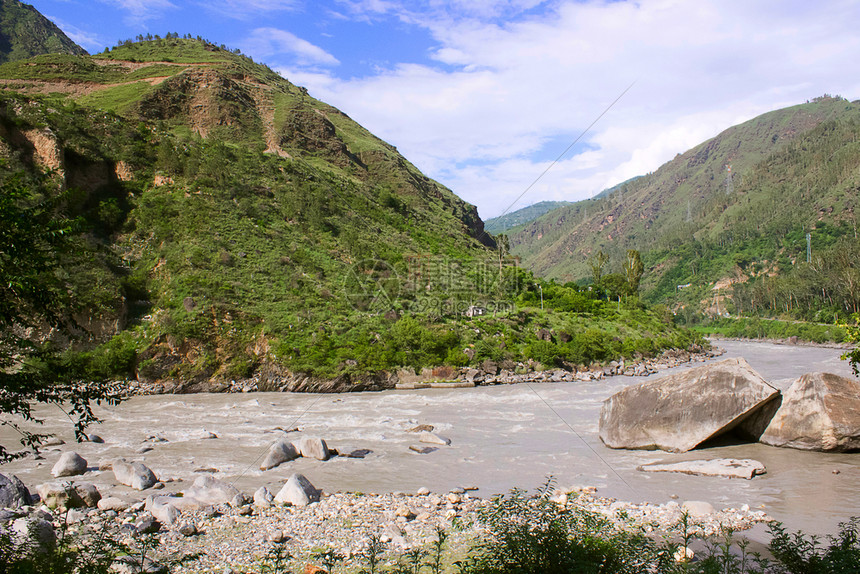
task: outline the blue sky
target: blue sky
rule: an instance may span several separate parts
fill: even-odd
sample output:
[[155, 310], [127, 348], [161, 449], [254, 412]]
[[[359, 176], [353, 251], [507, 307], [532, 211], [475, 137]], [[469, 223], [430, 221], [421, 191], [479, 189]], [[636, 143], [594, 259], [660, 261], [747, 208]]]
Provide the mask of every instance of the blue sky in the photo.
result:
[[[141, 33], [191, 33], [242, 51], [274, 68], [318, 98], [336, 106], [393, 145], [422, 170], [476, 205], [484, 219], [542, 200], [579, 200], [631, 177], [652, 171], [671, 158], [731, 126], [770, 110], [796, 104], [826, 93], [859, 99], [860, 4], [854, 0], [640, 0], [635, 2], [580, 0], [41, 0], [31, 3], [91, 53]], [[632, 83], [624, 97], [514, 206], [513, 201]]]

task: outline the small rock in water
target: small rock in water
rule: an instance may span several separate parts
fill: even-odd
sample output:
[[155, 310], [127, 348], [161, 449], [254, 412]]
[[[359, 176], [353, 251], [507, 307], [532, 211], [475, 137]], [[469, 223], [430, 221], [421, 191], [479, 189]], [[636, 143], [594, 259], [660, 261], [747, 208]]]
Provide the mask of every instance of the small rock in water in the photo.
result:
[[325, 440], [315, 437], [305, 437], [293, 443], [297, 451], [299, 451], [304, 458], [314, 458], [318, 460], [324, 461], [329, 458], [329, 451]]
[[422, 424], [407, 430], [406, 432], [416, 433], [423, 432], [432, 432], [436, 428], [432, 425], [426, 424]]
[[60, 458], [52, 468], [51, 473], [54, 477], [75, 476], [85, 473], [87, 469], [87, 461], [77, 453], [69, 451], [62, 454]]
[[440, 445], [442, 446], [446, 446], [451, 444], [451, 440], [445, 437], [429, 432], [422, 432], [419, 437], [419, 441], [423, 443]]
[[428, 495], [430, 492], [429, 488], [425, 487], [422, 487], [417, 490], [416, 494], [419, 495], [423, 496], [424, 495]]
[[432, 447], [424, 447], [411, 445], [409, 449], [419, 454], [426, 454], [434, 452], [439, 449]]
[[300, 456], [300, 452], [294, 444], [285, 440], [279, 440], [271, 445], [266, 457], [260, 466], [260, 470], [267, 470], [276, 467], [285, 462], [292, 461]]
[[371, 454], [373, 451], [369, 449], [357, 449], [352, 451], [346, 455], [349, 458], [357, 458], [362, 459], [369, 454]]
[[103, 438], [97, 434], [91, 433], [93, 434], [87, 434], [86, 437], [89, 442], [101, 444], [105, 442]]

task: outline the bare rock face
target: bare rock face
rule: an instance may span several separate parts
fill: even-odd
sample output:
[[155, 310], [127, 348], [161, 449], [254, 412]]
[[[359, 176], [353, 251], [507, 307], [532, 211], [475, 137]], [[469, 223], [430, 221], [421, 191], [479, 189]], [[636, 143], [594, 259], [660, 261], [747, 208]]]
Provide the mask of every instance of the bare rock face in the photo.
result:
[[758, 439], [757, 430], [763, 427], [755, 415], [780, 396], [779, 390], [769, 384], [742, 358], [725, 360], [684, 371], [624, 389], [604, 401], [600, 416], [599, 435], [602, 441], [611, 448], [642, 449], [660, 449], [672, 452], [686, 452], [708, 440], [733, 430], [749, 435], [751, 439]]
[[783, 396], [782, 404], [759, 440], [768, 445], [818, 451], [847, 451], [860, 449], [860, 381], [828, 373], [810, 373], [802, 376], [790, 386]]

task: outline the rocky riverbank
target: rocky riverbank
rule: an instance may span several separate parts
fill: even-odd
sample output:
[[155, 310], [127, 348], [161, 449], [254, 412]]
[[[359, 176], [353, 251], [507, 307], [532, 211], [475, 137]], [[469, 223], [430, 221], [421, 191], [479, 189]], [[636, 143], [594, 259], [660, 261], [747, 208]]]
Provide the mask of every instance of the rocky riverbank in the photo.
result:
[[[22, 498], [4, 503], [14, 507], [0, 512], [0, 521], [9, 532], [36, 535], [46, 544], [60, 532], [88, 544], [95, 544], [105, 532], [129, 550], [131, 558], [146, 553], [148, 570], [177, 572], [239, 572], [258, 571], [261, 563], [281, 551], [293, 556], [296, 563], [320, 566], [325, 562], [324, 554], [342, 557], [347, 567], [363, 565], [372, 540], [380, 542], [384, 561], [394, 561], [409, 551], [429, 548], [441, 529], [446, 533], [445, 554], [448, 561], [464, 556], [485, 533], [480, 511], [493, 503], [464, 488], [434, 494], [424, 487], [414, 494], [314, 493], [312, 485], [308, 485], [312, 499], [286, 501], [287, 495], [271, 498], [257, 491], [253, 498], [244, 493], [233, 494], [233, 486], [207, 477], [185, 491], [187, 497], [163, 496], [149, 489], [137, 492], [119, 486], [104, 497], [89, 483], [67, 482], [60, 485], [68, 492], [86, 492], [88, 496], [57, 497], [45, 496], [43, 503]], [[768, 519], [765, 513], [747, 508], [716, 510], [706, 502], [629, 503], [599, 496], [592, 487], [567, 487], [554, 490], [551, 500], [561, 508], [590, 511], [606, 518], [619, 527], [669, 532], [678, 527], [685, 514], [701, 535], [717, 534], [726, 526], [738, 532]], [[181, 510], [166, 512], [169, 505]], [[228, 503], [223, 497], [233, 495]]]
[[566, 368], [546, 369], [534, 361], [522, 362], [485, 360], [478, 367], [446, 367], [424, 368], [419, 373], [407, 368], [391, 373], [385, 372], [354, 378], [343, 376], [328, 380], [302, 374], [291, 373], [271, 366], [259, 371], [249, 378], [237, 380], [210, 380], [192, 381], [166, 380], [153, 381], [143, 380], [131, 381], [130, 393], [138, 395], [203, 393], [300, 392], [332, 393], [394, 389], [450, 388], [522, 383], [596, 381], [608, 376], [648, 376], [667, 369], [690, 363], [702, 363], [723, 354], [723, 350], [695, 347], [688, 350], [671, 348], [652, 358], [643, 357], [584, 366], [570, 366]]

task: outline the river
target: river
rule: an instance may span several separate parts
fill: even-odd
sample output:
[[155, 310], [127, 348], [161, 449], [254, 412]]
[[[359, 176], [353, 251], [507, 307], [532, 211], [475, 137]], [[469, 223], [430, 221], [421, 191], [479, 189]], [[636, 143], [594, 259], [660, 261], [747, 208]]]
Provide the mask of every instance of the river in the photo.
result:
[[[144, 461], [159, 477], [183, 479], [167, 485], [166, 491], [181, 490], [204, 469], [250, 493], [263, 485], [276, 490], [291, 473], [300, 472], [325, 491], [410, 492], [424, 486], [439, 492], [455, 487], [478, 487], [480, 497], [519, 487], [532, 490], [552, 475], [560, 486], [595, 485], [601, 495], [632, 501], [706, 500], [718, 508], [748, 504], [793, 527], [817, 533], [834, 533], [839, 522], [860, 514], [860, 454], [827, 454], [776, 448], [758, 444], [736, 444], [677, 454], [654, 451], [629, 451], [606, 449], [596, 434], [601, 401], [621, 389], [644, 379], [619, 376], [596, 382], [519, 384], [463, 389], [436, 389], [329, 395], [268, 393], [137, 396], [118, 406], [96, 410], [104, 422], [90, 429], [105, 438], [106, 443], [69, 444], [44, 451], [44, 460], [23, 459], [0, 467], [0, 472], [16, 474], [31, 488], [50, 479], [50, 469], [62, 449], [74, 449], [96, 467], [100, 459], [119, 457]], [[765, 378], [784, 388], [788, 379], [816, 370], [850, 375], [850, 368], [835, 349], [752, 342], [718, 341], [728, 357], [745, 357]], [[636, 471], [637, 466], [655, 461], [674, 461], [726, 457], [757, 459], [766, 465], [768, 473], [751, 481]], [[269, 444], [285, 435], [276, 428], [302, 430], [285, 436], [318, 435], [342, 453], [365, 448], [372, 452], [362, 459], [341, 457], [327, 461], [300, 459], [265, 472], [258, 469]], [[419, 445], [416, 435], [405, 431], [419, 424], [429, 424], [453, 442], [425, 455], [412, 452], [408, 446]], [[69, 423], [58, 410], [38, 410], [47, 420], [45, 427], [70, 443], [73, 439]], [[129, 494], [129, 489], [116, 485], [111, 472], [91, 471], [84, 478], [115, 494]], [[12, 438], [4, 427], [0, 438], [7, 446]], [[217, 439], [201, 439], [204, 430], [217, 434]], [[146, 440], [157, 435], [167, 442]], [[152, 447], [151, 451], [137, 454], [142, 447]]]

